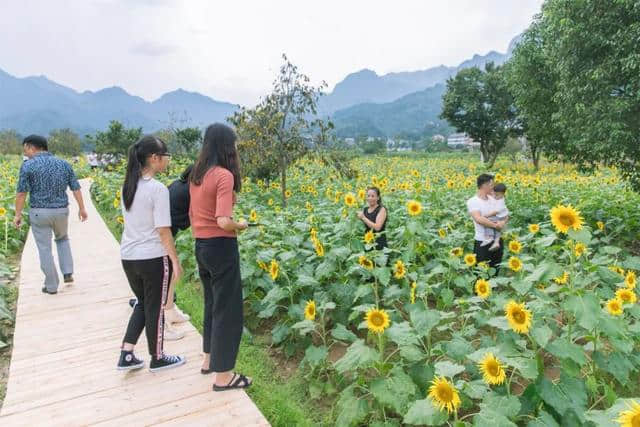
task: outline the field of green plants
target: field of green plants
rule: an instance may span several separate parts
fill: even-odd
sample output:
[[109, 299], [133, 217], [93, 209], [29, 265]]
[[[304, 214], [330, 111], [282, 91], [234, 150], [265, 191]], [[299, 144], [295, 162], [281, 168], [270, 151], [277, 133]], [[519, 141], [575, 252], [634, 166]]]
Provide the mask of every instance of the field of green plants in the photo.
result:
[[[281, 207], [279, 183], [246, 180], [238, 199], [237, 216], [262, 223], [239, 236], [248, 329], [269, 332], [272, 344], [289, 357], [299, 359], [307, 375], [310, 400], [334, 400], [336, 425], [394, 426], [398, 425], [555, 426], [636, 426], [640, 419], [640, 308], [636, 301], [636, 275], [640, 268], [640, 257], [632, 252], [640, 237], [640, 195], [631, 192], [615, 171], [608, 169], [584, 176], [567, 165], [546, 164], [536, 173], [527, 165], [501, 161], [495, 166], [496, 180], [507, 184], [507, 204], [513, 216], [505, 235], [505, 258], [498, 278], [472, 257], [473, 228], [464, 203], [475, 193], [475, 177], [484, 170], [474, 159], [448, 156], [435, 158], [363, 157], [351, 161], [359, 176], [347, 181], [319, 163], [303, 160], [290, 170], [286, 207]], [[387, 228], [390, 249], [383, 253], [372, 249], [356, 214], [364, 205], [364, 189], [377, 184], [389, 213]], [[118, 193], [122, 182], [122, 167], [95, 175], [92, 194], [111, 227], [122, 227]], [[184, 232], [178, 238], [178, 249], [189, 280], [197, 280], [192, 238]], [[176, 161], [162, 181], [171, 182], [186, 165]]]

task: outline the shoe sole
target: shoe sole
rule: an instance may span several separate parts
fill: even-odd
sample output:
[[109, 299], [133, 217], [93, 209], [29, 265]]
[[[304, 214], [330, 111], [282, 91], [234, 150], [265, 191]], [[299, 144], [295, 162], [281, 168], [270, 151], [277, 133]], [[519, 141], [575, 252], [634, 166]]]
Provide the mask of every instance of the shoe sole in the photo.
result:
[[144, 362], [138, 365], [133, 365], [124, 367], [118, 366], [117, 369], [119, 371], [125, 371], [136, 370], [140, 369], [144, 367]]
[[162, 366], [164, 367], [153, 368], [149, 368], [149, 371], [152, 372], [156, 372], [169, 369], [175, 368], [183, 365], [186, 364], [186, 358], [183, 358], [181, 362], [175, 363], [170, 365]]

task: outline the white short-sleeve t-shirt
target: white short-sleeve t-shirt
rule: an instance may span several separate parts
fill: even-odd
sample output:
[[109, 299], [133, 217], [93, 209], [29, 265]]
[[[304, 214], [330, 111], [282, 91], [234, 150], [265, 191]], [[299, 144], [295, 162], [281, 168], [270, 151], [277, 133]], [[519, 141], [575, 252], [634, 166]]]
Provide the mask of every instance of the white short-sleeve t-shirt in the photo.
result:
[[[476, 211], [480, 212], [480, 215], [486, 217], [490, 213], [495, 210], [492, 202], [490, 198], [487, 198], [487, 201], [482, 199], [476, 195], [471, 198], [467, 201], [467, 208], [469, 213]], [[481, 241], [485, 241], [485, 233], [486, 227], [485, 227], [474, 220], [475, 236], [475, 240]]]
[[121, 203], [124, 222], [124, 229], [121, 241], [121, 259], [126, 260], [141, 260], [157, 258], [168, 254], [162, 243], [157, 228], [162, 227], [171, 227], [170, 204], [169, 192], [166, 186], [152, 178], [143, 178], [139, 180], [135, 196], [130, 209], [126, 210], [123, 202]]
[[490, 201], [491, 201], [492, 207], [492, 212], [497, 212], [496, 216], [502, 218], [506, 217], [509, 215], [509, 211], [506, 205], [505, 200], [504, 198], [498, 199], [493, 198], [490, 196], [488, 196]]

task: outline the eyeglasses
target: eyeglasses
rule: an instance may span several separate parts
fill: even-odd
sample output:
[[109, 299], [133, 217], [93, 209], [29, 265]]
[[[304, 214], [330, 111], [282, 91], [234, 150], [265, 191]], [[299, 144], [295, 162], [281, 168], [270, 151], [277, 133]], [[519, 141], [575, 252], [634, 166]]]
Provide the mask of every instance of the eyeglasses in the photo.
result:
[[156, 155], [164, 157], [171, 157], [171, 154], [169, 153], [156, 153]]

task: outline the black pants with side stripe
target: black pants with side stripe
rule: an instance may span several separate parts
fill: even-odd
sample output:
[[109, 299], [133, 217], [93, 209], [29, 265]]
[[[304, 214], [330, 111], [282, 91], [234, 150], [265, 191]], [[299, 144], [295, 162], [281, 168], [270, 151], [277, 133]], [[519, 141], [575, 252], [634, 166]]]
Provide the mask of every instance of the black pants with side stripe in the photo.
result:
[[243, 301], [239, 253], [237, 239], [225, 237], [217, 237], [206, 239], [196, 239], [195, 252], [204, 293], [203, 344], [203, 351], [211, 356], [210, 368], [215, 372], [224, 372], [234, 370], [243, 329]]
[[149, 354], [157, 358], [163, 357], [164, 310], [161, 308], [166, 304], [169, 285], [172, 273], [172, 265], [168, 256], [144, 260], [122, 260], [122, 264], [130, 286], [138, 301], [134, 308], [129, 320], [123, 343], [136, 344], [143, 330], [146, 330]]
[[484, 261], [488, 261], [489, 266], [496, 269], [495, 276], [499, 274], [500, 266], [504, 253], [504, 243], [502, 239], [500, 239], [500, 248], [494, 251], [489, 251], [491, 244], [481, 246], [483, 242], [476, 240], [474, 242], [474, 253], [476, 256], [476, 261], [479, 263]]

